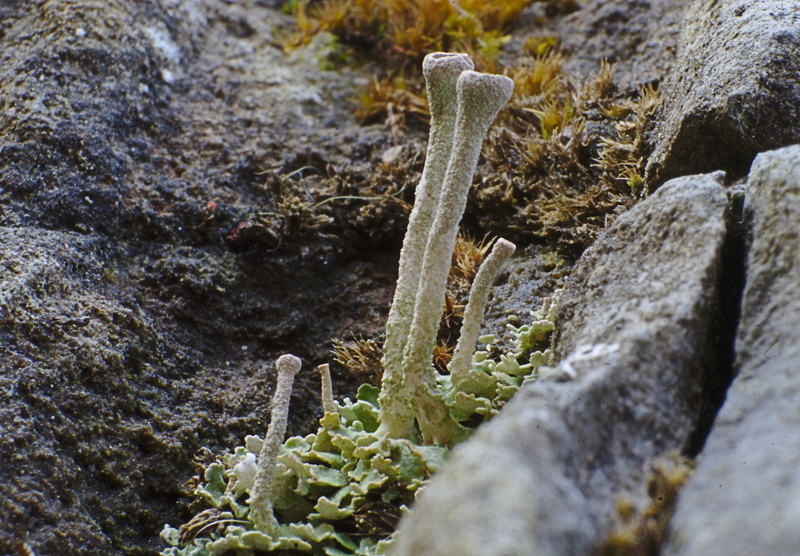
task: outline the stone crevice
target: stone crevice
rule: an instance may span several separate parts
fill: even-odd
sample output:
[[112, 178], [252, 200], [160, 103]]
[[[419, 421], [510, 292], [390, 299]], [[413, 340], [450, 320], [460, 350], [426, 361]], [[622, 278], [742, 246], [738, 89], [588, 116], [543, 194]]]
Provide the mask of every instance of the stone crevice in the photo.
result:
[[721, 257], [717, 279], [716, 298], [713, 303], [712, 325], [709, 331], [707, 365], [705, 380], [702, 389], [702, 406], [694, 429], [688, 439], [681, 455], [695, 459], [702, 450], [715, 418], [725, 399], [725, 394], [734, 377], [735, 343], [741, 311], [741, 301], [745, 285], [747, 250], [747, 238], [750, 233], [750, 221], [744, 211], [746, 189], [742, 184], [727, 189], [728, 205], [725, 217], [726, 231], [721, 250]]

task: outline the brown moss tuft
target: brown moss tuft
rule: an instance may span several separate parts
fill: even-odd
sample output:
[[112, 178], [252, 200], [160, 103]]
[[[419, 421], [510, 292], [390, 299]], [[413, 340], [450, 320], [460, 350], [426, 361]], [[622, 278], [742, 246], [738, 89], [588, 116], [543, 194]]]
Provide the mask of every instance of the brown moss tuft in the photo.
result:
[[450, 273], [448, 279], [448, 284], [451, 290], [460, 294], [466, 293], [469, 289], [474, 279], [478, 269], [491, 248], [492, 242], [487, 240], [479, 241], [475, 240], [467, 234], [462, 232], [458, 234], [452, 258], [452, 263]]
[[376, 75], [360, 95], [355, 112], [356, 117], [363, 124], [383, 122], [391, 129], [393, 137], [401, 135], [407, 119], [411, 117], [425, 122], [430, 118], [426, 99], [421, 94], [418, 84], [407, 85], [406, 79], [402, 75], [391, 75], [381, 78]]
[[496, 63], [502, 48], [510, 39], [507, 32], [510, 25], [533, 0], [389, 0], [325, 0], [317, 2], [302, 0], [293, 5], [297, 27], [296, 33], [286, 41], [288, 46], [303, 44], [320, 32], [331, 32], [338, 40], [340, 47], [352, 53], [364, 53], [377, 64], [377, 76], [357, 98], [357, 115], [364, 124], [393, 118], [392, 127], [404, 125], [406, 116], [427, 115], [427, 104], [422, 100], [424, 87], [420, 69], [425, 54], [436, 51], [456, 51], [468, 53], [481, 70], [496, 72], [503, 69]]
[[613, 66], [603, 63], [599, 72], [580, 84], [566, 77], [561, 70], [561, 57], [556, 53], [521, 58], [513, 75], [518, 88], [509, 108], [501, 114], [498, 126], [491, 132], [485, 153], [486, 164], [480, 168], [477, 178], [479, 185], [472, 193], [470, 201], [482, 231], [506, 237], [518, 243], [545, 241], [564, 251], [579, 253], [592, 242], [598, 233], [641, 197], [643, 189], [641, 175], [647, 152], [644, 137], [657, 103], [657, 92], [652, 86], [620, 93], [613, 82]]
[[374, 340], [357, 337], [347, 341], [338, 339], [332, 341], [333, 347], [332, 351], [335, 361], [345, 367], [347, 371], [359, 380], [380, 387], [383, 371], [381, 360], [383, 356], [383, 350]]
[[394, 70], [408, 64], [419, 66], [425, 54], [435, 51], [460, 51], [469, 53], [479, 59], [483, 56], [491, 55], [506, 28], [534, 0], [461, 0], [457, 3], [449, 0], [327, 0], [316, 2], [301, 0], [294, 9], [299, 33], [291, 39], [295, 43], [303, 43], [321, 31], [329, 31], [345, 42], [373, 46], [380, 59], [389, 59]]
[[[614, 81], [614, 66], [605, 62], [587, 80], [580, 81], [563, 74], [563, 54], [557, 50], [558, 38], [544, 34], [530, 36], [521, 49], [522, 54], [503, 67], [498, 60], [510, 25], [523, 9], [536, 0], [491, 1], [479, 0], [325, 0], [318, 2], [299, 2], [296, 11], [301, 40], [323, 29], [334, 33], [341, 43], [381, 59], [376, 76], [358, 99], [357, 117], [364, 123], [386, 122], [394, 138], [404, 135], [411, 122], [423, 122], [428, 116], [419, 62], [426, 53], [436, 50], [457, 50], [471, 54], [479, 69], [509, 75], [515, 82], [515, 94], [489, 133], [465, 217], [465, 224], [477, 235], [502, 236], [519, 244], [546, 243], [565, 254], [578, 255], [604, 228], [648, 191], [642, 173], [650, 149], [645, 138], [659, 100], [654, 86], [619, 91]], [[546, 17], [576, 10], [580, 5], [572, 0], [546, 0]], [[374, 189], [375, 178], [367, 178], [364, 188]], [[368, 195], [363, 189], [350, 195]]]
[[600, 555], [605, 556], [655, 556], [659, 554], [672, 516], [680, 489], [690, 477], [694, 468], [694, 463], [673, 453], [661, 459], [654, 464], [647, 479], [647, 493], [650, 500], [648, 506], [640, 511], [628, 500], [618, 501], [618, 512], [621, 523], [620, 527], [609, 535], [600, 548]]
[[615, 125], [616, 137], [601, 137], [601, 147], [594, 164], [602, 173], [600, 179], [605, 186], [612, 188], [625, 184], [634, 195], [643, 195], [645, 191], [644, 171], [645, 167], [644, 137], [649, 121], [661, 102], [660, 94], [650, 83], [640, 89], [639, 98], [635, 100], [628, 99], [601, 107], [603, 114], [610, 118], [617, 120]]
[[447, 367], [452, 359], [454, 350], [454, 346], [443, 342], [438, 342], [434, 348], [433, 355], [433, 360], [434, 366], [439, 373], [445, 374], [448, 372]]

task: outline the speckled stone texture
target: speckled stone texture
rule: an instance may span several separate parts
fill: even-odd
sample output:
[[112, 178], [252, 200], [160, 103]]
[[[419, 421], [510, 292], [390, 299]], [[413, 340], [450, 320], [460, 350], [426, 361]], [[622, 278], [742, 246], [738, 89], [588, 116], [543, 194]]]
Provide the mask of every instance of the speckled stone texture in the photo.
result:
[[648, 183], [657, 185], [676, 176], [722, 169], [733, 175], [745, 176], [756, 153], [800, 142], [800, 127], [796, 124], [800, 116], [800, 11], [795, 0], [741, 0], [729, 2], [695, 0], [685, 14], [677, 61], [663, 85], [664, 110], [654, 152], [648, 164]]
[[695, 475], [682, 491], [672, 523], [671, 541], [663, 553], [672, 556], [722, 554], [733, 556], [768, 554], [775, 556], [792, 556], [800, 554], [800, 476], [797, 471], [800, 458], [800, 404], [797, 396], [800, 385], [800, 145], [760, 154], [756, 159], [749, 178], [746, 210], [752, 220], [752, 241], [748, 259], [747, 278], [736, 350], [736, 376], [699, 460]]

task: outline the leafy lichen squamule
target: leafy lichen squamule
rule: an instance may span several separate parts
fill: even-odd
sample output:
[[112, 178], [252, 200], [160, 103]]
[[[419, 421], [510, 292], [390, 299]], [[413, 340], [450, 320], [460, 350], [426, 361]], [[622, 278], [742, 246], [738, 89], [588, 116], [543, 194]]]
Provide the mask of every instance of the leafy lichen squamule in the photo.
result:
[[[265, 448], [266, 441], [254, 436], [246, 436], [245, 443], [206, 468], [202, 485], [195, 490], [195, 495], [210, 508], [179, 529], [166, 525], [161, 535], [171, 546], [161, 553], [166, 556], [210, 556], [232, 551], [244, 556], [260, 551], [289, 550], [311, 554], [373, 556], [385, 554], [391, 544], [393, 527], [379, 528], [375, 523], [391, 523], [404, 512], [428, 479], [444, 464], [449, 451], [443, 447], [421, 445], [406, 439], [394, 439], [378, 433], [381, 418], [376, 387], [363, 383], [355, 400], [333, 401], [335, 411], [325, 411], [316, 434], [286, 439], [273, 459]], [[512, 329], [516, 349], [494, 361], [490, 356], [492, 337], [480, 338], [487, 347], [473, 356], [470, 368], [456, 387], [448, 375], [440, 381], [439, 389], [451, 412], [460, 420], [491, 417], [526, 382], [535, 378], [538, 366], [549, 362], [550, 350], [544, 350], [555, 312], [553, 303], [545, 313], [533, 312], [531, 324]], [[266, 529], [255, 524], [251, 504], [257, 470], [261, 465], [272, 469], [272, 485], [269, 506], [275, 521]], [[323, 404], [329, 407], [333, 397], [323, 393]]]

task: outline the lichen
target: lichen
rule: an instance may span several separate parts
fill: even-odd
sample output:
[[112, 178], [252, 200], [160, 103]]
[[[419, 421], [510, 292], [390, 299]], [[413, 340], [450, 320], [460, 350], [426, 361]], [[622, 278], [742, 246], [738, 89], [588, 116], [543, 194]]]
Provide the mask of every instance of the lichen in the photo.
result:
[[[179, 529], [166, 525], [160, 536], [171, 546], [161, 553], [166, 556], [208, 556], [235, 550], [240, 555], [254, 554], [258, 551], [288, 550], [328, 556], [385, 554], [390, 545], [396, 523], [428, 480], [445, 462], [449, 452], [446, 447], [425, 445], [377, 434], [380, 425], [379, 388], [363, 383], [355, 399], [335, 403], [336, 412], [328, 412], [320, 419], [318, 431], [305, 437], [290, 437], [282, 445], [276, 459], [272, 506], [279, 525], [272, 535], [257, 528], [253, 522], [249, 502], [264, 441], [259, 437], [247, 436], [244, 443], [205, 468], [203, 480], [193, 494], [209, 508]], [[556, 307], [550, 302], [541, 311], [533, 312], [530, 324], [511, 329], [515, 338], [515, 349], [495, 359], [489, 357], [494, 337], [487, 336], [480, 338], [483, 348], [475, 353], [469, 371], [455, 384], [449, 375], [440, 377], [438, 387], [452, 414], [461, 422], [473, 426], [496, 414], [502, 406], [525, 383], [535, 379], [538, 367], [548, 362], [551, 352], [547, 349]]]
[[464, 316], [464, 324], [450, 374], [439, 373], [432, 361], [458, 230], [485, 133], [512, 94], [513, 82], [507, 77], [473, 72], [467, 55], [434, 52], [424, 62], [430, 98], [442, 101], [433, 114], [429, 154], [419, 188], [428, 193], [418, 194], [401, 254], [398, 283], [388, 321], [381, 388], [363, 383], [354, 402], [333, 400], [328, 365], [321, 365], [323, 415], [317, 433], [280, 442], [285, 430], [291, 383], [302, 362], [287, 354], [277, 359], [278, 379], [266, 440], [251, 436], [231, 454], [209, 465], [195, 493], [216, 511], [201, 514], [179, 530], [166, 525], [161, 537], [174, 546], [163, 553], [175, 556], [289, 550], [319, 554], [384, 554], [397, 520], [433, 473], [443, 465], [450, 447], [467, 438], [473, 427], [495, 414], [549, 357], [549, 351], [533, 351], [547, 342], [554, 314], [551, 307], [543, 310], [528, 327], [512, 328], [517, 350], [494, 361], [482, 350], [472, 357], [490, 286], [500, 268], [516, 249], [512, 243], [499, 238], [476, 274]]

